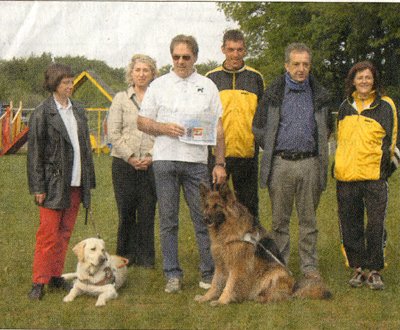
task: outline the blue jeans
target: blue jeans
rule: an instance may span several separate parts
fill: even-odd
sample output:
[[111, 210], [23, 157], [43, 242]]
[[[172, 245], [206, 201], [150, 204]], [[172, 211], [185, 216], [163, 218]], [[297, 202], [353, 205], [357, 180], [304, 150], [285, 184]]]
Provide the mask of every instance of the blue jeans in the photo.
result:
[[180, 187], [182, 186], [185, 199], [190, 210], [191, 218], [193, 223], [200, 256], [200, 270], [202, 277], [212, 276], [214, 269], [214, 265], [211, 254], [210, 247], [210, 243], [207, 227], [203, 221], [199, 188], [200, 182], [208, 183], [209, 179], [207, 165], [205, 164], [174, 161], [154, 161], [153, 166], [155, 178], [157, 196], [159, 205], [160, 233], [161, 246], [163, 257], [163, 267], [166, 278], [183, 277], [183, 272], [179, 265], [178, 252], [179, 205], [180, 199]]

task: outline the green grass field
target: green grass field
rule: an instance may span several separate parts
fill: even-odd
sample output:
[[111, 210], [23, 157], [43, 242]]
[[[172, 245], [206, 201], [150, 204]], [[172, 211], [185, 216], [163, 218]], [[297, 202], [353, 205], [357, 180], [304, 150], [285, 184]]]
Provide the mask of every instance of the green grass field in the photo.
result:
[[[194, 296], [203, 292], [198, 286], [198, 256], [191, 223], [186, 205], [182, 202], [180, 224], [180, 251], [181, 265], [185, 272], [184, 289], [180, 294], [171, 295], [163, 292], [165, 283], [163, 278], [157, 224], [156, 229], [156, 269], [129, 268], [129, 277], [126, 286], [121, 289], [119, 299], [108, 302], [107, 307], [95, 308], [95, 297], [83, 296], [68, 304], [62, 302], [64, 292], [47, 293], [41, 302], [31, 302], [26, 298], [31, 284], [31, 268], [38, 218], [37, 208], [28, 192], [25, 167], [26, 155], [22, 154], [0, 157], [0, 293], [0, 328], [142, 329], [400, 329], [399, 260], [399, 172], [390, 180], [390, 201], [387, 218], [388, 244], [386, 251], [388, 265], [383, 274], [386, 286], [384, 291], [376, 292], [364, 287], [360, 289], [352, 289], [347, 284], [351, 271], [345, 268], [340, 248], [334, 180], [330, 180], [328, 189], [323, 195], [318, 213], [320, 270], [335, 297], [329, 301], [293, 300], [288, 302], [263, 305], [251, 302], [218, 307], [195, 303]], [[117, 216], [111, 181], [111, 157], [103, 155], [95, 158], [98, 187], [93, 192], [93, 216], [98, 230], [105, 241], [109, 252], [114, 253], [116, 244]], [[82, 239], [96, 235], [92, 225], [84, 226], [84, 212], [81, 212], [70, 243], [70, 248]], [[297, 246], [297, 218], [292, 218], [292, 252], [290, 266], [295, 276], [299, 276]], [[261, 223], [269, 229], [271, 220], [267, 193], [264, 189], [260, 194]], [[76, 258], [69, 249], [64, 272], [75, 270]]]

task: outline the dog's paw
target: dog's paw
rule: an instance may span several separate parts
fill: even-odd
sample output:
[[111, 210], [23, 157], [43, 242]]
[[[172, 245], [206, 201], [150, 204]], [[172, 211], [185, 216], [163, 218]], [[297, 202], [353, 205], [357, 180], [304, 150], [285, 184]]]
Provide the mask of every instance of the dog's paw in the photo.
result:
[[104, 306], [106, 305], [106, 301], [105, 299], [101, 299], [99, 298], [96, 303], [95, 306], [98, 307]]
[[210, 306], [215, 307], [219, 306], [222, 304], [218, 301], [220, 300], [214, 300], [210, 302]]
[[204, 302], [205, 300], [204, 299], [204, 295], [196, 295], [194, 299], [195, 301], [200, 302]]
[[71, 302], [75, 299], [69, 295], [68, 295], [63, 298], [63, 302]]

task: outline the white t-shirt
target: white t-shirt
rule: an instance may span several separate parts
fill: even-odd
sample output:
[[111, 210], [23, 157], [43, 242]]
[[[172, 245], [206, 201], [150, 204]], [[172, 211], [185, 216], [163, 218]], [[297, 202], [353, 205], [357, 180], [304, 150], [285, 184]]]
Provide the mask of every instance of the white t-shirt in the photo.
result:
[[[182, 118], [190, 115], [207, 114], [220, 118], [222, 114], [222, 107], [217, 87], [211, 80], [195, 72], [188, 77], [183, 79], [171, 71], [171, 72], [154, 80], [146, 91], [139, 114], [144, 117], [163, 123], [171, 122], [179, 124]], [[153, 161], [161, 160], [178, 161], [202, 163], [206, 164], [208, 155], [207, 146], [201, 145], [189, 144], [168, 136], [162, 135], [156, 137], [153, 152]]]

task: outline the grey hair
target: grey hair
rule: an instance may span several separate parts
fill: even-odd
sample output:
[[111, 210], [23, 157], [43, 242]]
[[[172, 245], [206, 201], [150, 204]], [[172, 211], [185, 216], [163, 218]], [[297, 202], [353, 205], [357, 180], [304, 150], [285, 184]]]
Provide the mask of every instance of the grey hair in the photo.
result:
[[310, 60], [311, 62], [312, 54], [311, 49], [306, 45], [303, 43], [295, 42], [288, 45], [285, 50], [285, 63], [289, 63], [290, 61], [290, 55], [293, 51], [296, 52], [306, 52], [309, 54]]
[[154, 59], [149, 56], [141, 54], [136, 54], [132, 56], [131, 61], [127, 67], [126, 72], [126, 82], [131, 86], [133, 86], [132, 70], [133, 70], [136, 63], [140, 62], [148, 65], [153, 75], [153, 79], [152, 80], [156, 78], [158, 74], [156, 63]]

